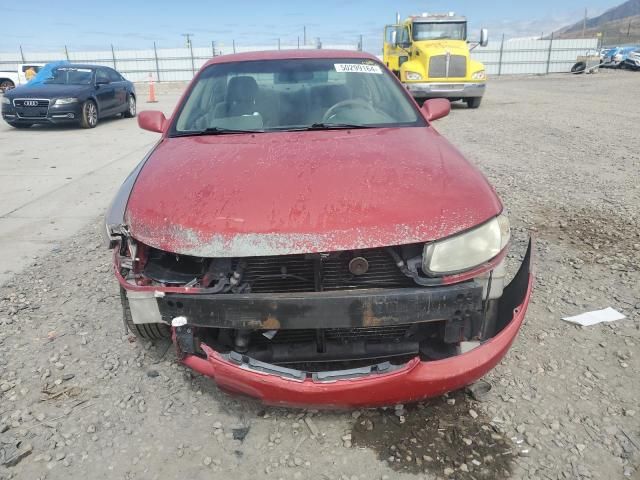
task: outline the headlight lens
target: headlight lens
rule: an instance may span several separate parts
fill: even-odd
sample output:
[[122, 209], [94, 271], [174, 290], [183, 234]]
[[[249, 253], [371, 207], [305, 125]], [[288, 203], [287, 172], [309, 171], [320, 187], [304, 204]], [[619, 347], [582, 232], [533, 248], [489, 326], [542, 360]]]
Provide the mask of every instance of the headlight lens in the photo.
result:
[[437, 241], [426, 245], [423, 257], [423, 269], [425, 273], [439, 275], [449, 273], [455, 273], [468, 270], [480, 265], [490, 260], [500, 253], [507, 245], [510, 239], [510, 227], [508, 219], [505, 215], [501, 215], [478, 227], [466, 232], [441, 241]]
[[71, 97], [69, 98], [60, 98], [55, 101], [55, 104], [58, 105], [64, 105], [76, 103], [78, 102], [78, 99], [76, 98]]
[[9, 104], [11, 103], [9, 99], [3, 96], [1, 100], [2, 104]]
[[422, 75], [420, 73], [409, 71], [407, 71], [406, 74], [406, 79], [412, 81], [420, 80], [422, 79]]
[[486, 77], [485, 69], [472, 74], [472, 79], [475, 80], [484, 80]]

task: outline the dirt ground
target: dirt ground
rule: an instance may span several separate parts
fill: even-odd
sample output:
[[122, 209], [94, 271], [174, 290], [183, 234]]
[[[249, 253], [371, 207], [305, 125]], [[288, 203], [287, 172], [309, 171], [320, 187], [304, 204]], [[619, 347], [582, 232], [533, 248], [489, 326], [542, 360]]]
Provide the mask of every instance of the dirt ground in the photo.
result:
[[[640, 111], [633, 102], [640, 93], [640, 75], [632, 72], [602, 72], [598, 75], [502, 78], [492, 80], [482, 107], [474, 111], [459, 106], [436, 126], [489, 177], [509, 211], [515, 239], [510, 258], [513, 264], [522, 257], [529, 233], [536, 238], [536, 287], [523, 331], [503, 362], [485, 378], [493, 389], [478, 400], [461, 391], [417, 405], [343, 412], [319, 412], [265, 407], [252, 400], [228, 396], [217, 389], [214, 383], [179, 366], [167, 344], [150, 345], [124, 334], [116, 284], [110, 272], [110, 252], [101, 247], [98, 216], [107, 204], [95, 209], [94, 220], [78, 233], [60, 240], [46, 254], [35, 257], [32, 264], [0, 286], [0, 479], [149, 479], [192, 478], [364, 480], [393, 479], [640, 479], [640, 286], [640, 135]], [[628, 319], [584, 328], [562, 322], [561, 317], [610, 306], [626, 314]], [[71, 136], [62, 135], [49, 141], [68, 142]]]

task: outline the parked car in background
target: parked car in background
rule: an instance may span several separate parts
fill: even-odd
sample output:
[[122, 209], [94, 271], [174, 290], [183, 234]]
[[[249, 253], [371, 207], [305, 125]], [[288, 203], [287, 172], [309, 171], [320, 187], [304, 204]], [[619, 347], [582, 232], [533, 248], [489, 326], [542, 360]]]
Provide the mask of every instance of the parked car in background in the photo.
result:
[[629, 53], [626, 59], [625, 58], [624, 66], [631, 69], [636, 70], [640, 69], [640, 48]]
[[268, 404], [340, 407], [391, 405], [443, 394], [473, 382], [493, 368], [506, 353], [522, 325], [532, 289], [531, 242], [511, 283], [506, 282], [505, 261], [510, 241], [509, 220], [496, 193], [484, 176], [433, 128], [432, 122], [450, 113], [449, 99], [428, 99], [421, 109], [393, 73], [374, 56], [360, 52], [329, 50], [284, 50], [221, 56], [209, 61], [198, 73], [169, 121], [161, 111], [140, 113], [139, 126], [161, 134], [160, 140], [124, 182], [106, 216], [105, 234], [114, 254], [114, 273], [120, 286], [124, 320], [131, 332], [144, 339], [172, 338], [182, 363], [214, 379], [221, 388], [259, 398]]
[[603, 67], [620, 68], [624, 66], [625, 62], [631, 52], [638, 50], [639, 46], [625, 46], [623, 47], [616, 47], [607, 52], [603, 59]]
[[40, 81], [17, 87], [6, 92], [2, 98], [2, 118], [15, 128], [27, 128], [35, 124], [79, 123], [83, 128], [94, 128], [98, 123], [99, 119], [120, 114], [127, 118], [134, 117], [136, 113], [136, 94], [134, 85], [112, 68], [102, 66], [65, 63], [52, 68], [50, 73]]
[[0, 92], [5, 92], [18, 86], [26, 83], [32, 78], [29, 78], [32, 73], [36, 73], [45, 65], [40, 63], [27, 63], [18, 65], [18, 69], [15, 71], [11, 70], [7, 71], [0, 71]]

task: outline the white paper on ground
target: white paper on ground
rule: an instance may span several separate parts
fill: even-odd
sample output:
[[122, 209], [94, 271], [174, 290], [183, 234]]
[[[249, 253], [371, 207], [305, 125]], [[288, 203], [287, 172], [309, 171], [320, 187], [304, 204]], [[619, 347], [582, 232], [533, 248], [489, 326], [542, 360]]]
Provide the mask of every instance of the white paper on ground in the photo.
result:
[[609, 306], [608, 308], [600, 310], [585, 313], [570, 317], [563, 317], [562, 319], [568, 322], [584, 326], [591, 326], [603, 322], [609, 322], [627, 318], [622, 314]]

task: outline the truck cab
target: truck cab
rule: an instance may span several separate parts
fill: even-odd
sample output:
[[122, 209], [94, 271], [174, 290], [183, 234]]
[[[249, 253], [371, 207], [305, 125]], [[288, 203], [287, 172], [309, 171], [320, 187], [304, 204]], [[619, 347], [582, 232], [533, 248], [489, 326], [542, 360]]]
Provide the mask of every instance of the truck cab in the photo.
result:
[[7, 91], [20, 85], [25, 84], [45, 65], [41, 63], [26, 63], [24, 64], [19, 64], [17, 70], [4, 71], [0, 71], [0, 93]]
[[385, 31], [383, 58], [384, 62], [399, 78], [416, 100], [421, 101], [428, 98], [447, 98], [453, 101], [464, 100], [470, 108], [479, 108], [486, 86], [486, 76], [484, 64], [470, 58], [470, 51], [477, 45], [486, 46], [488, 41], [487, 29], [482, 29], [480, 41], [470, 48], [467, 38], [467, 19], [454, 13], [440, 14], [425, 14], [408, 17], [404, 22], [400, 22], [398, 17], [396, 24], [386, 26]]

